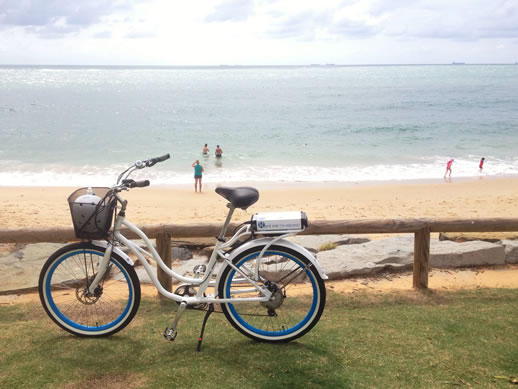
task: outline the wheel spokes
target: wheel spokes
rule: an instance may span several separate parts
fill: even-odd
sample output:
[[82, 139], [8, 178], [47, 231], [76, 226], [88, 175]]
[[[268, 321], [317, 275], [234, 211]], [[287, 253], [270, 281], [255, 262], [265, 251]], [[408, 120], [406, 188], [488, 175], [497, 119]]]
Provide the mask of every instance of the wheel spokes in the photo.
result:
[[129, 296], [129, 291], [126, 278], [119, 268], [110, 263], [103, 278], [93, 294], [87, 293], [87, 287], [96, 275], [95, 271], [102, 257], [101, 255], [87, 254], [83, 252], [66, 258], [57, 265], [49, 282], [50, 297], [57, 310], [68, 320], [80, 326], [91, 327], [99, 327], [109, 324], [121, 316], [125, 309]]

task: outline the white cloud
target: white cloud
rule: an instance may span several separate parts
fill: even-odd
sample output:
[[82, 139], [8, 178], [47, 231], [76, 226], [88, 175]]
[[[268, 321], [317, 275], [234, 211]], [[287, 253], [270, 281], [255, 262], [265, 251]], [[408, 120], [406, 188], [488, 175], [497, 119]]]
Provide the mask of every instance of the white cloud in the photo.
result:
[[237, 21], [245, 21], [252, 14], [254, 6], [254, 0], [225, 0], [223, 3], [217, 4], [213, 11], [207, 15], [206, 20], [208, 22]]
[[0, 0], [0, 26], [7, 27], [11, 27], [18, 26], [23, 28], [28, 32], [38, 35], [53, 34], [59, 34], [63, 35], [83, 29], [102, 22], [103, 17], [112, 15], [113, 13], [126, 11], [130, 10], [135, 0], [76, 0], [72, 1], [64, 0]]
[[[518, 58], [518, 3], [514, 0], [498, 0], [491, 2], [484, 0], [280, 0], [235, 0], [183, 2], [160, 0], [0, 0], [0, 63], [123, 64], [178, 65], [259, 64], [356, 63], [436, 63], [460, 60], [467, 62], [515, 62]], [[505, 45], [506, 50], [498, 49], [498, 45]]]

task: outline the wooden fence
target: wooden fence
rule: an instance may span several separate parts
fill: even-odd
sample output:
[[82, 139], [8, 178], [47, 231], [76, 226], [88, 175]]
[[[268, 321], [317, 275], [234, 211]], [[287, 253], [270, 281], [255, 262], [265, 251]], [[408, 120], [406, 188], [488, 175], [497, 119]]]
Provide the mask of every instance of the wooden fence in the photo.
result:
[[[300, 235], [345, 234], [371, 234], [414, 233], [413, 288], [428, 288], [428, 278], [430, 251], [430, 233], [435, 232], [507, 232], [518, 231], [518, 218], [468, 219], [443, 219], [415, 218], [413, 219], [363, 219], [316, 221], [311, 222], [309, 227]], [[221, 228], [221, 224], [196, 224], [190, 225], [165, 224], [161, 225], [147, 225], [139, 226], [149, 238], [157, 239], [157, 250], [168, 265], [171, 266], [171, 238], [188, 238], [211, 237], [217, 236]], [[0, 243], [68, 242], [77, 240], [72, 228], [57, 228], [25, 229], [0, 229]], [[171, 291], [171, 279], [160, 272], [159, 278], [166, 289]], [[137, 238], [133, 233], [127, 231], [123, 234], [130, 239]], [[237, 224], [231, 224], [228, 231], [232, 231]]]

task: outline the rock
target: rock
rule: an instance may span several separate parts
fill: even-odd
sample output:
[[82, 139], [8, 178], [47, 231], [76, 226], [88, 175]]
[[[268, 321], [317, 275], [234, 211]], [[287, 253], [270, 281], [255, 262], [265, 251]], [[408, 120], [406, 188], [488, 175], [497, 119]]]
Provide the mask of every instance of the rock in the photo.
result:
[[172, 246], [183, 247], [188, 249], [192, 251], [201, 250], [209, 246], [213, 246], [215, 242], [215, 238], [191, 238], [184, 240], [172, 240]]
[[[148, 250], [148, 248], [144, 240], [140, 239], [133, 239], [135, 240], [130, 240], [139, 247], [145, 250]], [[129, 250], [126, 246], [122, 246], [120, 247], [119, 247], [123, 252], [129, 255], [130, 253], [131, 255], [131, 250]], [[153, 240], [152, 239], [153, 245], [153, 247], [157, 248], [156, 247], [156, 246]]]
[[336, 242], [337, 245], [347, 245], [358, 244], [367, 243], [371, 241], [371, 239], [367, 237], [357, 236], [353, 236], [351, 237], [347, 237], [346, 239]]
[[371, 274], [390, 269], [401, 269], [411, 267], [413, 263], [413, 235], [380, 240], [376, 240], [360, 244], [340, 246], [333, 250], [325, 251], [318, 253], [317, 257], [318, 261], [330, 279], [339, 279], [354, 275], [360, 275]]
[[50, 255], [65, 245], [58, 243], [40, 243], [36, 244], [31, 244], [17, 250], [7, 255], [0, 256], [0, 292], [10, 291], [29, 290], [37, 288], [40, 272], [44, 264]]
[[172, 247], [171, 251], [172, 259], [175, 260], [185, 261], [193, 258], [193, 254], [192, 253], [189, 249], [182, 247]]
[[[340, 246], [335, 249], [318, 253], [317, 258], [330, 279], [338, 279], [356, 275], [366, 275], [375, 273], [380, 271], [394, 269], [411, 268], [413, 264], [414, 239], [412, 235], [372, 241], [362, 244], [346, 246]], [[501, 265], [505, 263], [505, 253], [502, 245], [479, 241], [460, 243], [448, 241], [432, 241], [430, 251], [430, 266], [437, 267], [455, 267], [485, 265]], [[518, 258], [518, 244], [516, 254]]]
[[370, 241], [370, 239], [366, 237], [359, 236], [341, 235], [297, 235], [293, 237], [292, 236], [291, 240], [301, 245], [311, 252], [315, 253], [319, 252], [321, 246], [327, 243], [333, 243], [337, 246], [366, 243]]
[[23, 250], [26, 246], [26, 244], [2, 244], [0, 247], [1, 248], [0, 253], [0, 263], [7, 263], [11, 262], [15, 259], [20, 260], [24, 257]]
[[[210, 255], [211, 256], [213, 251], [215, 247], [213, 246], [209, 247], [207, 247], [203, 249], [199, 252], [199, 255], [208, 258], [206, 259], [210, 259]], [[220, 258], [217, 259], [220, 260]]]
[[505, 257], [505, 262], [509, 264], [518, 264], [518, 241], [514, 240], [503, 240], [499, 242], [504, 247]]
[[[141, 284], [151, 284], [153, 283], [146, 270], [143, 266], [136, 266], [134, 268], [136, 272]], [[156, 275], [156, 266], [153, 264], [151, 264], [154, 270], [154, 271]]]
[[503, 265], [505, 262], [505, 254], [503, 246], [487, 242], [479, 241], [466, 242], [462, 243], [457, 243], [450, 241], [432, 241], [430, 247], [430, 266], [435, 267], [458, 267], [478, 265]]
[[[319, 252], [317, 258], [330, 279], [340, 279], [355, 275], [367, 275], [386, 270], [411, 268], [413, 263], [414, 235], [407, 235], [355, 244], [341, 244], [345, 242], [351, 242], [358, 238], [344, 235], [304, 236], [296, 236], [294, 240], [306, 246], [319, 248], [323, 243], [332, 241], [338, 245], [336, 249]], [[457, 243], [450, 241], [433, 241], [431, 242], [430, 265], [434, 267], [457, 267], [477, 265], [501, 265], [505, 263], [518, 263], [518, 241], [504, 240], [496, 244], [480, 241]], [[39, 274], [44, 263], [52, 253], [63, 246], [64, 244], [46, 243], [12, 247], [0, 252], [0, 292], [30, 290], [36, 290]], [[193, 256], [192, 252], [184, 247], [173, 247], [172, 251], [173, 257], [181, 260], [173, 263], [173, 270], [182, 275], [193, 277], [192, 270], [198, 264], [206, 264], [207, 258], [203, 256]], [[142, 283], [151, 283], [150, 279], [142, 265], [135, 268]], [[210, 256], [211, 248], [206, 251]]]

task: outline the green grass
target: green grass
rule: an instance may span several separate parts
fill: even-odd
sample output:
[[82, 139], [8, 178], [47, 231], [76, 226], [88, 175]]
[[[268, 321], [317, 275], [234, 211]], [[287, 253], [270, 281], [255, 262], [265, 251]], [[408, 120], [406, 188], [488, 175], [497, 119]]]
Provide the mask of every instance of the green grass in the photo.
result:
[[332, 242], [327, 242], [320, 245], [320, 246], [318, 250], [319, 252], [331, 250], [336, 249], [337, 245], [336, 243]]
[[504, 388], [517, 387], [509, 382], [518, 375], [518, 289], [479, 289], [470, 291], [340, 295], [329, 291], [326, 309], [320, 322], [309, 334], [292, 343], [275, 345], [254, 342], [234, 330], [222, 315], [214, 314], [208, 322], [202, 352], [194, 352], [203, 316], [203, 312], [187, 311], [180, 323], [178, 339], [173, 343], [165, 341], [160, 333], [170, 323], [174, 306], [149, 299], [144, 299], [138, 314], [130, 326], [110, 338], [98, 339], [79, 338], [62, 331], [49, 320], [40, 305], [22, 304], [0, 307], [0, 388], [90, 388], [94, 387], [135, 388], [253, 388], [316, 387], [337, 388], [360, 387], [397, 388], [446, 388], [457, 387]]

